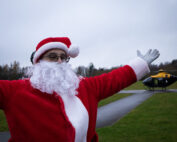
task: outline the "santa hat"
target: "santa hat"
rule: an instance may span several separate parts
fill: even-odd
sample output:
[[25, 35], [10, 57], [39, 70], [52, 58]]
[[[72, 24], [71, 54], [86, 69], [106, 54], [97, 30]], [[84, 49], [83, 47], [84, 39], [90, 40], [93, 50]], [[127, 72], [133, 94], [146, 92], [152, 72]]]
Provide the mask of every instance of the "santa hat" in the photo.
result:
[[38, 43], [37, 48], [36, 46], [36, 50], [33, 56], [33, 60], [32, 58], [34, 64], [37, 63], [41, 56], [49, 50], [54, 49], [60, 49], [66, 52], [67, 56], [70, 57], [74, 58], [78, 56], [79, 52], [79, 51], [78, 47], [75, 47], [71, 45], [71, 42], [69, 38], [67, 37], [51, 37], [47, 38]]

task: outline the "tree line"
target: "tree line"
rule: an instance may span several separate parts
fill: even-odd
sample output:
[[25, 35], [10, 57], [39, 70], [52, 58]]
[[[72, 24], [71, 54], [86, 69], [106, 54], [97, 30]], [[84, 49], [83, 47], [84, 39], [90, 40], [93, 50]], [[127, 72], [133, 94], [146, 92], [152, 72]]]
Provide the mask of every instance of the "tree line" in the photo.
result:
[[[15, 61], [9, 65], [0, 65], [0, 80], [17, 80], [19, 79], [26, 78], [26, 72], [28, 67], [20, 67], [20, 63], [16, 61]], [[100, 75], [104, 73], [107, 73], [113, 70], [113, 69], [121, 67], [122, 65], [115, 67], [109, 68], [111, 69], [101, 68], [95, 68], [95, 67], [93, 63], [91, 63], [87, 66], [80, 66], [74, 69], [77, 74], [80, 75], [84, 77], [88, 77]], [[150, 66], [151, 73], [148, 75], [146, 77], [152, 74], [156, 74], [158, 70], [162, 69], [172, 74], [177, 76], [177, 59], [174, 60], [170, 62], [168, 62], [157, 64], [159, 65], [154, 64]]]
[[24, 68], [21, 68], [19, 62], [15, 61], [9, 65], [8, 64], [4, 65], [0, 65], [0, 80], [17, 80], [23, 78], [25, 75], [25, 69], [27, 68], [22, 67]]
[[[118, 68], [124, 65], [116, 66], [118, 67], [113, 67], [109, 69], [102, 68], [96, 69], [93, 64], [94, 63], [90, 63], [88, 67], [82, 66], [77, 67], [76, 71], [78, 75], [83, 75], [81, 76], [88, 77], [93, 76], [100, 75], [104, 73], [107, 73], [111, 71], [116, 68]], [[174, 60], [170, 62], [160, 63], [159, 65], [155, 64], [150, 65], [150, 70], [151, 70], [150, 74], [146, 75], [143, 79], [150, 75], [155, 74], [157, 74], [160, 69], [164, 70], [164, 71], [172, 74], [177, 76], [177, 59]]]

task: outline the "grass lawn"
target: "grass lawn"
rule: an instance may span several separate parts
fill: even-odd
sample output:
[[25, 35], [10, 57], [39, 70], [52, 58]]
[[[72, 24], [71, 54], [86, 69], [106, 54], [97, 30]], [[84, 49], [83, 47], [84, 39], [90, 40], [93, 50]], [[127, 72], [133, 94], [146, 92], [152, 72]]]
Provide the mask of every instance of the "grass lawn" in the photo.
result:
[[5, 116], [3, 111], [1, 109], [0, 111], [0, 132], [4, 131], [8, 131], [8, 128]]
[[[147, 87], [143, 85], [142, 81], [139, 81], [126, 88], [123, 90], [142, 90], [147, 89]], [[166, 88], [168, 89], [177, 89], [177, 81], [171, 85]], [[161, 88], [154, 88], [158, 90], [160, 89], [161, 91]]]
[[147, 88], [143, 85], [142, 81], [139, 81], [135, 83], [124, 89], [125, 90], [143, 90]]
[[177, 138], [177, 110], [176, 112], [177, 106], [177, 93], [160, 93], [154, 95], [127, 115], [112, 126], [107, 127], [98, 129], [97, 128], [97, 132], [99, 136], [99, 141], [102, 142], [156, 142], [176, 142]]

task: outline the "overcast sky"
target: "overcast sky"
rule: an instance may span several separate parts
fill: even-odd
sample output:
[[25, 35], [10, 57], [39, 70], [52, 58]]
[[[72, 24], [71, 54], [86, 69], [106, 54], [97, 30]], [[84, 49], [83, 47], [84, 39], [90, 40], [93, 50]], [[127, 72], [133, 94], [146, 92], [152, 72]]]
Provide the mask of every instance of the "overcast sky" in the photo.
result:
[[143, 54], [150, 48], [154, 49], [155, 48], [159, 50], [161, 54], [158, 60], [154, 62], [156, 64], [177, 59], [177, 0], [0, 0], [0, 65], [9, 64], [16, 60], [20, 62], [21, 66], [27, 66], [31, 65], [30, 60], [30, 55], [34, 50], [39, 41], [46, 37], [65, 36], [70, 37], [72, 44], [80, 46], [80, 53], [78, 57], [70, 61], [74, 68], [80, 65], [88, 66], [88, 64], [92, 62], [97, 67], [104, 67], [108, 68], [110, 67], [128, 63], [132, 59], [136, 57], [136, 50], [139, 49]]

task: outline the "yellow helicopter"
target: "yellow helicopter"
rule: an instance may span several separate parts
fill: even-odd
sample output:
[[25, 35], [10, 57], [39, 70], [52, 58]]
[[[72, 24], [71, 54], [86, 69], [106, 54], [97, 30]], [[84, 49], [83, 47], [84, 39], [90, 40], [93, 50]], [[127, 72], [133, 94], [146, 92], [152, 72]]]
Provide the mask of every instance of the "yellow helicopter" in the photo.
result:
[[159, 74], [153, 75], [152, 75], [144, 80], [143, 79], [143, 84], [149, 88], [150, 91], [152, 89], [153, 91], [155, 87], [162, 87], [162, 91], [163, 89], [166, 90], [166, 87], [172, 84], [176, 81], [177, 81], [177, 76], [175, 76], [164, 71], [165, 70], [160, 69], [158, 73]]

